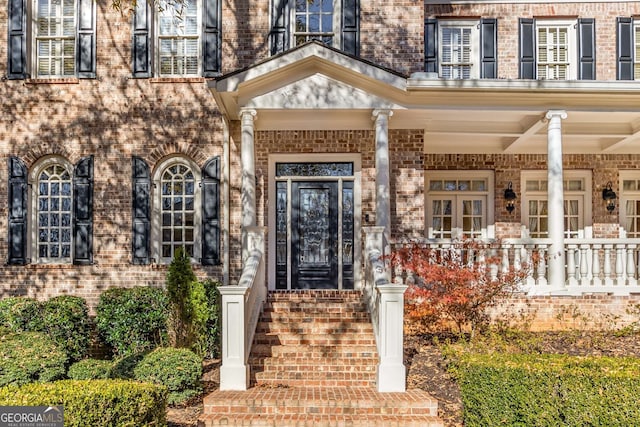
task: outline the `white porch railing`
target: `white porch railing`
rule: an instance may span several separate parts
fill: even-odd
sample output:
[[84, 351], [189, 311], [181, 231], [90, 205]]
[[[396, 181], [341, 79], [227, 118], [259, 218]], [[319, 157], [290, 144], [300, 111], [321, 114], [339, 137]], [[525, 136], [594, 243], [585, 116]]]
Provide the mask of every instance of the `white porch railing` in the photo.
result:
[[[564, 247], [565, 253], [565, 283], [549, 283], [549, 259], [555, 255], [550, 253], [551, 239], [505, 239], [499, 241], [499, 245], [485, 250], [492, 251], [485, 256], [500, 256], [500, 269], [507, 271], [512, 267], [517, 270], [527, 266], [527, 277], [522, 291], [530, 295], [548, 295], [552, 294], [575, 295], [590, 293], [608, 293], [616, 295], [627, 295], [640, 292], [639, 266], [640, 262], [640, 239], [566, 239]], [[451, 250], [456, 245], [449, 240], [412, 239], [411, 242], [441, 250]], [[394, 270], [393, 283], [405, 283], [407, 272]], [[409, 243], [409, 241], [396, 240], [390, 245], [393, 250]]]
[[382, 392], [404, 392], [406, 388], [406, 369], [403, 362], [403, 333], [404, 293], [407, 288], [406, 285], [390, 283], [391, 274], [384, 261], [384, 227], [363, 227], [366, 235], [365, 248], [365, 280], [363, 288], [364, 297], [371, 316], [379, 357], [379, 363], [377, 369], [377, 391]]
[[247, 242], [248, 256], [244, 263], [243, 271], [237, 286], [225, 286], [220, 288], [222, 311], [222, 363], [220, 369], [220, 390], [247, 390], [250, 380], [248, 360], [258, 320], [266, 298], [265, 269], [265, 227], [247, 227]]

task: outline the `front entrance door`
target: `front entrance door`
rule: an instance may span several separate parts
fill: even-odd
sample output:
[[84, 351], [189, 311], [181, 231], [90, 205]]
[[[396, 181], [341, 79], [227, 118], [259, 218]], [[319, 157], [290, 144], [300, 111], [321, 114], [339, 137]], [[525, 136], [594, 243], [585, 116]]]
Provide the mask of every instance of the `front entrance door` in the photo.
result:
[[337, 163], [276, 163], [275, 201], [275, 289], [354, 289], [354, 182], [353, 163], [341, 162]]
[[292, 288], [303, 289], [325, 289], [338, 288], [338, 182], [293, 182], [292, 189], [291, 242], [292, 278]]

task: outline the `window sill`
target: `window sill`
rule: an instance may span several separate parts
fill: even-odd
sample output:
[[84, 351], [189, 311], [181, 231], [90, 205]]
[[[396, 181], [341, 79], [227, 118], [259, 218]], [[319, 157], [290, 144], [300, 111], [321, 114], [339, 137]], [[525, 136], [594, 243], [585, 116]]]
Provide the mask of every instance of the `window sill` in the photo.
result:
[[79, 79], [74, 77], [75, 78], [32, 78], [26, 79], [25, 83], [28, 84], [79, 84]]
[[150, 83], [201, 83], [207, 80], [203, 77], [155, 77], [150, 79]]

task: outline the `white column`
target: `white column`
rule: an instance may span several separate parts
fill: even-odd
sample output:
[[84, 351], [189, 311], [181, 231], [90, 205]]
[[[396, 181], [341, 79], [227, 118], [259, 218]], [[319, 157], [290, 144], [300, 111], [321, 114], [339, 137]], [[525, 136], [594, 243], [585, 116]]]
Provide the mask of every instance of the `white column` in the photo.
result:
[[386, 246], [390, 240], [391, 222], [390, 193], [390, 168], [389, 149], [388, 126], [389, 118], [392, 116], [393, 112], [389, 110], [374, 110], [372, 114], [375, 121], [375, 131], [376, 153], [375, 159], [376, 169], [376, 225], [385, 227], [384, 233], [385, 239], [384, 245]]
[[407, 285], [389, 284], [376, 286], [379, 293], [379, 335], [378, 340], [379, 362], [377, 370], [377, 391], [382, 392], [406, 392], [406, 368], [403, 362], [403, 327], [404, 295]]
[[548, 253], [548, 283], [553, 290], [566, 289], [565, 282], [564, 224], [563, 170], [561, 124], [561, 120], [568, 116], [565, 110], [549, 110], [546, 115], [546, 119], [549, 120], [548, 127], [548, 230], [551, 243]]
[[250, 109], [243, 109], [240, 114], [241, 118], [241, 155], [242, 177], [242, 193], [241, 197], [242, 201], [242, 224], [243, 228], [256, 225], [256, 218], [257, 214], [256, 207], [255, 157], [254, 150], [254, 120], [257, 114], [256, 110]]

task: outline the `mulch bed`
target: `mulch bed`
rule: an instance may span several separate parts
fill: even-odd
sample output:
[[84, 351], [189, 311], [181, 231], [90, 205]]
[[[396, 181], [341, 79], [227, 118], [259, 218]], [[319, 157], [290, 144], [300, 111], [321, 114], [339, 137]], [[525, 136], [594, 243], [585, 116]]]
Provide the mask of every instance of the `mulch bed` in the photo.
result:
[[[459, 389], [446, 370], [445, 362], [438, 346], [434, 342], [443, 342], [456, 337], [435, 336], [430, 334], [413, 334], [405, 337], [405, 363], [407, 367], [407, 376], [408, 388], [419, 388], [428, 392], [439, 401], [439, 415], [447, 427], [462, 427], [462, 407]], [[517, 345], [525, 346], [530, 352], [564, 354], [582, 356], [589, 355], [612, 356], [631, 356], [640, 357], [640, 336], [636, 334], [627, 336], [617, 336], [613, 333], [569, 331], [567, 332], [550, 332], [530, 334], [524, 339], [519, 335]], [[202, 399], [195, 399], [182, 406], [169, 408], [167, 413], [168, 425], [172, 427], [193, 427], [197, 425], [197, 420], [203, 409]], [[206, 360], [204, 366], [203, 382], [205, 394], [217, 389], [219, 385], [219, 360]]]

